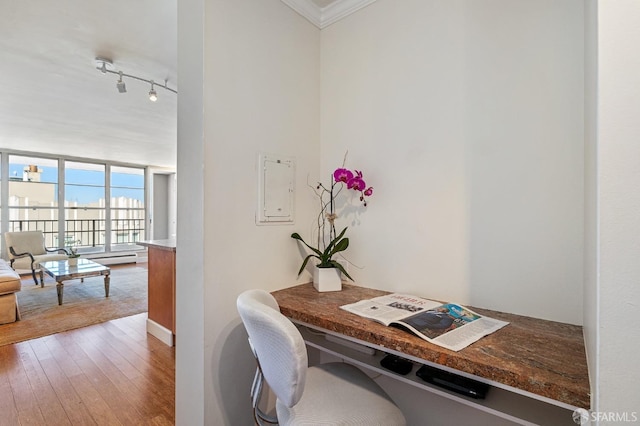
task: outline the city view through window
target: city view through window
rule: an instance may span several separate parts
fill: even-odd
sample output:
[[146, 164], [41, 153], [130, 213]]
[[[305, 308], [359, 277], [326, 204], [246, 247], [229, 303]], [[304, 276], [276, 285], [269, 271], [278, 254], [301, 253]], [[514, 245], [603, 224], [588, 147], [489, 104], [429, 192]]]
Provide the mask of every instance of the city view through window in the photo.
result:
[[53, 159], [9, 155], [8, 170], [8, 189], [7, 206], [9, 213], [8, 231], [42, 230], [45, 234], [45, 242], [48, 247], [76, 247], [80, 253], [109, 252], [143, 248], [135, 243], [145, 239], [145, 176], [143, 168]]

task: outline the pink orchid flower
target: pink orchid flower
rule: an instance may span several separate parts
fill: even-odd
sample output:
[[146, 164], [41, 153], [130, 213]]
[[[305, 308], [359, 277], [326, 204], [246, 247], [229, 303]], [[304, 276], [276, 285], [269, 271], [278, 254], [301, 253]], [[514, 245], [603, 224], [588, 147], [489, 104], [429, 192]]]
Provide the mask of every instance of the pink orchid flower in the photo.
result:
[[353, 177], [346, 182], [349, 189], [353, 189], [358, 191], [362, 191], [366, 188], [366, 184], [363, 178], [362, 172], [356, 170], [356, 176]]
[[362, 191], [366, 188], [366, 184], [365, 182], [362, 178], [358, 177], [354, 177], [347, 182], [347, 186], [349, 189], [353, 189], [358, 191]]
[[346, 183], [351, 179], [353, 179], [353, 174], [350, 170], [343, 168], [339, 168], [334, 171], [334, 178], [336, 182], [341, 182]]

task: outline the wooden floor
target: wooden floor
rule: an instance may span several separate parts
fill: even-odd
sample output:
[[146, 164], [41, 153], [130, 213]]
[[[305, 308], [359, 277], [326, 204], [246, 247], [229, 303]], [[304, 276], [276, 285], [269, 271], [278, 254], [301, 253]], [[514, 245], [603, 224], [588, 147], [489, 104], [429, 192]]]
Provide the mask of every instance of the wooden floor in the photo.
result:
[[31, 425], [174, 425], [175, 361], [175, 348], [169, 347], [146, 333], [146, 313], [19, 343], [0, 347], [0, 426]]

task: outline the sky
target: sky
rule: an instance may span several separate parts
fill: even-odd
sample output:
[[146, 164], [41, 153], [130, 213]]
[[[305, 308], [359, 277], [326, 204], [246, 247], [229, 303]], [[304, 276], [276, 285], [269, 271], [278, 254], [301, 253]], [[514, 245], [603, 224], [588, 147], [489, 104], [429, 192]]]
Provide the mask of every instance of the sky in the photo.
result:
[[[100, 199], [105, 199], [104, 195], [105, 173], [102, 171], [65, 168], [65, 200], [71, 202], [78, 202], [79, 206], [97, 202]], [[132, 174], [112, 172], [111, 177], [111, 198], [121, 197], [137, 199], [144, 202], [144, 174], [136, 175]], [[39, 166], [39, 170], [42, 170], [41, 178], [41, 182], [54, 183], [57, 188], [58, 178], [58, 171], [56, 167]], [[25, 165], [21, 164], [9, 164], [9, 176], [22, 178]]]

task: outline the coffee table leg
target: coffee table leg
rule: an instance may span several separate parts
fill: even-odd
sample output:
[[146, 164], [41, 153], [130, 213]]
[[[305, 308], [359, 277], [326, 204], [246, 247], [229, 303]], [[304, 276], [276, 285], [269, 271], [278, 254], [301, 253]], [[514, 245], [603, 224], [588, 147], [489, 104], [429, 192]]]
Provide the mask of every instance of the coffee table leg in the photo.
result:
[[108, 274], [104, 276], [105, 293], [105, 297], [109, 297], [110, 275]]
[[41, 268], [39, 272], [40, 277], [40, 281], [41, 287], [42, 289], [44, 286], [44, 274], [42, 268]]
[[56, 288], [57, 290], [58, 301], [59, 305], [62, 305], [63, 297], [63, 290], [64, 286], [62, 282], [57, 282]]

